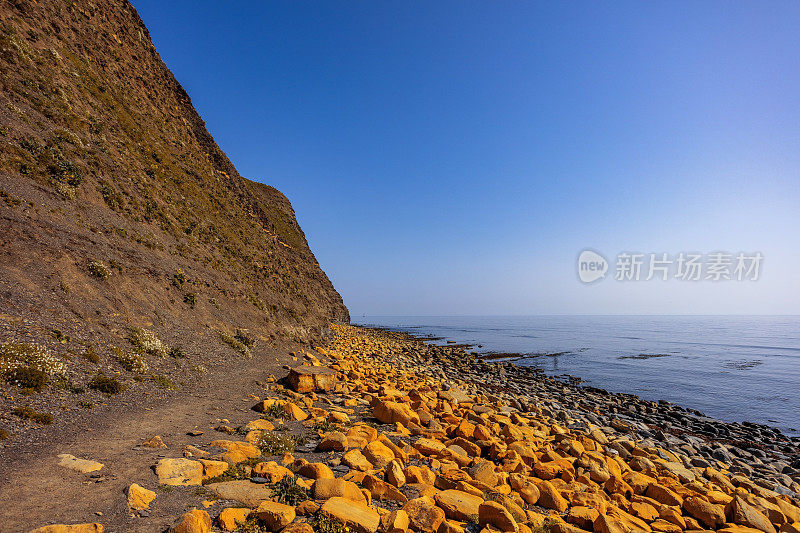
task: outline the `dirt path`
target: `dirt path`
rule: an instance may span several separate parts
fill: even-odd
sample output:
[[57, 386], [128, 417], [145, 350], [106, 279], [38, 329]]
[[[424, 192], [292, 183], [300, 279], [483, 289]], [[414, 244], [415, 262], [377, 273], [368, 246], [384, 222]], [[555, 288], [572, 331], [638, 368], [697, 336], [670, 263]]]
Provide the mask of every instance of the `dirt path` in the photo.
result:
[[[213, 430], [220, 423], [218, 419], [227, 417], [234, 428], [258, 417], [250, 408], [256, 401], [252, 395], [264, 397], [264, 388], [256, 384], [272, 374], [280, 378], [286, 372], [280, 367], [294, 362], [288, 354], [299, 346], [284, 344], [252, 359], [238, 359], [218, 368], [199, 384], [172, 393], [165, 399], [144, 401], [138, 405], [119, 406], [88, 417], [86, 421], [72, 427], [51, 426], [41, 430], [33, 441], [10, 445], [0, 452], [0, 533], [26, 532], [46, 524], [65, 523], [101, 522], [108, 532], [163, 531], [187, 506], [186, 494], [197, 489], [192, 487], [177, 487], [171, 491], [157, 490], [157, 480], [151, 468], [162, 456], [179, 457], [184, 444], [205, 444], [224, 435]], [[133, 517], [127, 509], [125, 491], [132, 482], [158, 492], [158, 498], [148, 517]], [[104, 468], [91, 474], [81, 474], [58, 465], [57, 454], [66, 453], [104, 463]], [[169, 449], [136, 448], [141, 443], [155, 435], [161, 435]], [[186, 433], [195, 428], [205, 433], [193, 438]]]

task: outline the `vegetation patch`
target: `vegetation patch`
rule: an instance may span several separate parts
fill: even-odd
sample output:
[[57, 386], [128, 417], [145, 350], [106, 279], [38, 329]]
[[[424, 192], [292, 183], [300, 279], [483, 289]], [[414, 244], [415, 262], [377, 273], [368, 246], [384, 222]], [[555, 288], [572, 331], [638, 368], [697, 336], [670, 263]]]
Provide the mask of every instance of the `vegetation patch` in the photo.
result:
[[263, 433], [259, 440], [256, 442], [256, 446], [260, 449], [263, 455], [268, 457], [278, 455], [282, 455], [286, 453], [293, 453], [296, 447], [306, 440], [301, 437], [282, 434], [277, 434], [273, 432], [268, 433]]
[[115, 395], [121, 393], [126, 387], [114, 377], [108, 377], [102, 374], [98, 374], [89, 382], [88, 387], [94, 390], [110, 395]]
[[45, 425], [51, 424], [53, 422], [53, 418], [52, 414], [39, 412], [27, 406], [15, 408], [11, 413], [22, 419], [29, 420]]
[[150, 379], [160, 387], [169, 390], [177, 390], [179, 387], [168, 377], [164, 375], [153, 375]]
[[10, 436], [10, 434], [4, 429], [0, 429], [0, 441], [8, 439]]
[[318, 511], [311, 523], [315, 533], [350, 533], [350, 528], [343, 523], [339, 521], [324, 515]]
[[251, 359], [252, 353], [249, 347], [234, 336], [231, 336], [223, 332], [219, 332], [219, 336], [223, 342], [236, 350], [246, 357]]
[[166, 345], [161, 341], [157, 335], [153, 332], [144, 328], [136, 327], [130, 329], [128, 339], [134, 346], [140, 352], [161, 357], [165, 357], [168, 352]]
[[34, 391], [41, 391], [48, 385], [49, 377], [47, 373], [37, 369], [29, 367], [19, 367], [9, 372], [6, 376], [6, 381], [23, 389], [30, 389]]
[[169, 349], [168, 354], [170, 357], [175, 358], [186, 358], [187, 356], [186, 352], [183, 350], [181, 346], [174, 346]]
[[112, 350], [114, 359], [121, 364], [122, 367], [127, 371], [141, 374], [147, 372], [149, 366], [141, 354], [124, 351], [117, 347], [113, 347]]
[[27, 367], [44, 372], [50, 375], [60, 374], [64, 372], [64, 363], [48, 352], [44, 347], [34, 344], [14, 342], [0, 344], [0, 376], [5, 377], [11, 372], [19, 368]]
[[111, 270], [103, 262], [96, 260], [92, 260], [89, 264], [89, 270], [90, 274], [97, 278], [105, 280], [109, 278], [111, 274]]
[[278, 482], [269, 485], [273, 492], [273, 497], [280, 503], [295, 506], [300, 503], [309, 499], [309, 490], [298, 484], [295, 476], [290, 476], [286, 475]]

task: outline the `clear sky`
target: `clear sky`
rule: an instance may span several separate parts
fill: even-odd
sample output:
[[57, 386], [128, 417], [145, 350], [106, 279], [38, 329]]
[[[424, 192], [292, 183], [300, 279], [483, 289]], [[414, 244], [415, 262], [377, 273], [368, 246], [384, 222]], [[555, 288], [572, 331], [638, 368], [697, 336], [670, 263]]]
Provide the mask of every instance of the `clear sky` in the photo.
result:
[[[289, 197], [318, 260], [354, 314], [600, 314], [674, 313], [798, 314], [800, 306], [800, 2], [562, 2], [457, 1], [227, 2], [200, 0], [133, 0], [161, 55], [188, 92], [215, 139], [244, 176], [273, 185]], [[615, 256], [624, 251], [676, 255], [680, 252], [762, 252], [761, 278], [754, 282], [614, 281]], [[607, 278], [586, 286], [577, 279], [576, 258], [585, 247], [601, 252], [612, 263]]]

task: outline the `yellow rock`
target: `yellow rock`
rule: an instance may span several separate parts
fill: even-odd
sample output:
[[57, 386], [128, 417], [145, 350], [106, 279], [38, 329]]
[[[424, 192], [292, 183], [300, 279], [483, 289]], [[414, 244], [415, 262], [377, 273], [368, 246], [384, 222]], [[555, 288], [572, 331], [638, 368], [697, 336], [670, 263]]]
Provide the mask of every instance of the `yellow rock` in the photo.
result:
[[320, 442], [315, 449], [318, 451], [344, 451], [348, 449], [349, 442], [348, 441], [348, 437], [342, 433], [337, 431], [332, 431], [323, 435]]
[[235, 531], [239, 525], [245, 522], [252, 511], [247, 508], [226, 508], [218, 516], [217, 521], [220, 527], [224, 531]]
[[82, 473], [88, 473], [100, 470], [105, 466], [102, 463], [90, 460], [78, 458], [70, 454], [58, 454], [59, 461], [59, 465], [76, 471]]
[[104, 529], [102, 525], [98, 523], [84, 523], [86, 524], [63, 525], [50, 525], [41, 527], [31, 531], [30, 533], [103, 533]]
[[286, 413], [290, 420], [301, 421], [305, 420], [310, 416], [298, 406], [291, 402], [287, 402], [283, 404], [284, 413]]
[[216, 477], [227, 471], [230, 465], [224, 461], [220, 461], [204, 459], [197, 460], [203, 465], [203, 478], [204, 480]]
[[294, 477], [293, 472], [287, 468], [279, 465], [274, 461], [265, 462], [257, 463], [253, 468], [253, 472], [258, 476], [266, 478], [272, 483], [276, 483], [286, 477]]
[[259, 519], [272, 531], [277, 531], [286, 526], [293, 521], [296, 515], [294, 507], [276, 502], [272, 501], [266, 501], [261, 503], [254, 512]]
[[439, 527], [445, 519], [445, 515], [443, 510], [435, 505], [433, 499], [429, 497], [422, 497], [410, 500], [404, 505], [403, 510], [408, 514], [411, 525], [414, 530], [424, 533], [431, 533], [437, 531]]
[[462, 491], [450, 489], [442, 491], [434, 495], [434, 499], [437, 505], [444, 510], [446, 517], [454, 520], [475, 522], [479, 515], [479, 507], [484, 501], [482, 497]]
[[549, 481], [543, 480], [536, 483], [536, 485], [540, 493], [537, 504], [542, 507], [549, 509], [554, 509], [560, 513], [565, 511], [568, 506], [568, 502], [552, 484]]
[[725, 522], [725, 517], [724, 508], [719, 505], [713, 504], [702, 498], [696, 496], [692, 496], [685, 499], [683, 503], [683, 508], [692, 516], [710, 528], [715, 529]]
[[355, 502], [341, 497], [332, 497], [325, 502], [320, 509], [320, 513], [325, 516], [341, 521], [359, 533], [375, 533], [380, 525], [380, 518], [377, 512], [364, 504]]
[[212, 526], [212, 522], [208, 512], [201, 510], [193, 510], [184, 514], [180, 522], [176, 525], [168, 529], [168, 533], [206, 533], [210, 532]]
[[377, 401], [373, 407], [373, 416], [383, 423], [400, 423], [407, 427], [412, 423], [419, 425], [420, 423], [419, 415], [411, 410], [410, 406], [407, 404], [389, 401]]
[[363, 450], [364, 457], [377, 468], [383, 468], [385, 467], [396, 458], [394, 452], [379, 440], [372, 441]]
[[401, 509], [399, 509], [383, 515], [380, 519], [380, 529], [381, 533], [406, 533], [409, 529], [410, 521], [407, 513]]
[[502, 505], [493, 501], [485, 501], [479, 505], [479, 524], [483, 526], [489, 524], [504, 532], [518, 532], [519, 528], [515, 520], [509, 511]]
[[257, 430], [272, 431], [275, 429], [274, 425], [270, 421], [263, 419], [258, 419], [248, 422], [244, 427], [249, 430]]
[[406, 478], [401, 465], [397, 460], [393, 460], [386, 466], [385, 471], [386, 480], [391, 484], [399, 488], [403, 486], [406, 482]]
[[167, 445], [163, 441], [162, 436], [157, 435], [142, 443], [142, 447], [157, 448], [167, 448]]
[[159, 479], [159, 484], [177, 486], [201, 485], [203, 473], [203, 465], [198, 461], [182, 458], [173, 459], [171, 458], [160, 459], [156, 466], [155, 471]]
[[365, 504], [367, 503], [366, 498], [357, 485], [351, 481], [347, 481], [341, 478], [327, 479], [323, 478], [315, 481], [312, 487], [312, 493], [315, 500], [326, 500], [335, 497], [340, 497], [355, 502]]
[[370, 471], [373, 467], [372, 463], [364, 456], [360, 449], [355, 448], [349, 451], [343, 456], [342, 461], [343, 463], [351, 468], [362, 471]]
[[299, 467], [298, 472], [301, 475], [313, 479], [326, 479], [324, 478], [332, 479], [336, 476], [326, 464], [317, 462], [319, 463], [307, 463]]
[[149, 509], [149, 505], [156, 497], [156, 492], [146, 489], [135, 483], [132, 483], [128, 489], [127, 494], [127, 503], [129, 508], [133, 510], [144, 510]]

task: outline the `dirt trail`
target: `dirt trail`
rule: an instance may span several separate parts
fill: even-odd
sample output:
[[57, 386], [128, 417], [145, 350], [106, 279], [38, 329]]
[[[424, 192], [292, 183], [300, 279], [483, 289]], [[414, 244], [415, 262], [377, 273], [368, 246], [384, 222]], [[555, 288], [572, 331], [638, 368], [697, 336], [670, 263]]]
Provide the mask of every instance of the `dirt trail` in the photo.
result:
[[[157, 489], [157, 480], [151, 468], [161, 456], [179, 457], [184, 444], [202, 444], [226, 436], [213, 430], [220, 418], [228, 418], [233, 428], [258, 417], [250, 408], [255, 402], [252, 395], [264, 397], [264, 388], [256, 384], [272, 374], [280, 378], [284, 374], [283, 365], [295, 363], [289, 354], [299, 346], [287, 344], [272, 349], [252, 359], [237, 359], [211, 373], [197, 385], [177, 391], [160, 400], [146, 400], [135, 406], [119, 406], [91, 416], [83, 423], [70, 427], [53, 426], [42, 429], [33, 442], [9, 445], [0, 452], [0, 533], [27, 532], [34, 528], [53, 523], [101, 522], [107, 532], [164, 531], [182, 513], [187, 502], [186, 493], [197, 489], [192, 487], [177, 487], [168, 493]], [[125, 491], [132, 482], [157, 491], [158, 497], [148, 517], [133, 517], [127, 509]], [[91, 474], [81, 474], [57, 465], [60, 452], [105, 463], [104, 468]], [[141, 443], [155, 435], [161, 435], [169, 449], [136, 448]], [[186, 432], [196, 428], [205, 434], [193, 438]]]

